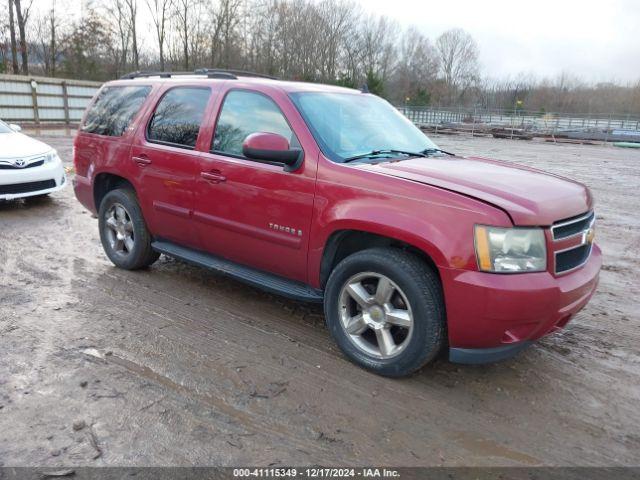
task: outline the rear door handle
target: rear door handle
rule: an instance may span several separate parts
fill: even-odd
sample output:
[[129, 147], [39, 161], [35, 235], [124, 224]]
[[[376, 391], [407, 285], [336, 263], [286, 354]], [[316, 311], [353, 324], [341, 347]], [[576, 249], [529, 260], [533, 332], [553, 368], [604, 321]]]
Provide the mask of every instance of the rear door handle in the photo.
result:
[[210, 182], [215, 183], [220, 183], [226, 181], [226, 178], [221, 172], [217, 171], [210, 171], [206, 172], [201, 172], [201, 177]]
[[134, 162], [141, 166], [145, 166], [151, 164], [152, 162], [148, 157], [144, 156], [134, 156], [132, 158]]

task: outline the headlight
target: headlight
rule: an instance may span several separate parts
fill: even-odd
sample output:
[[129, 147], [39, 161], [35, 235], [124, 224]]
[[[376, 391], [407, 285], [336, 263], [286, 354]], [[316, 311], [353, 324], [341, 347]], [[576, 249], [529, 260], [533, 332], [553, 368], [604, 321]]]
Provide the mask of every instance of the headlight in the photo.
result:
[[45, 163], [50, 163], [60, 159], [59, 158], [56, 150], [52, 150], [52, 151], [45, 155]]
[[539, 228], [505, 228], [475, 225], [475, 247], [478, 266], [481, 271], [503, 273], [533, 272], [546, 270], [546, 253], [545, 236], [543, 230]]

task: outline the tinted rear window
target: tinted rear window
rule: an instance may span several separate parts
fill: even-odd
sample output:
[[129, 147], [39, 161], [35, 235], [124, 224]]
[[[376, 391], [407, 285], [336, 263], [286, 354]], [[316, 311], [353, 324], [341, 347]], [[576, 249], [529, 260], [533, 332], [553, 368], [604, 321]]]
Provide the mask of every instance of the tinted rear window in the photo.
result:
[[159, 102], [148, 128], [148, 139], [152, 141], [190, 148], [195, 147], [198, 134], [211, 91], [207, 88], [189, 87], [177, 87], [168, 91]]
[[87, 113], [86, 119], [82, 128], [84, 132], [110, 136], [122, 136], [124, 132], [140, 109], [151, 89], [149, 86], [127, 86], [123, 87], [107, 87], [101, 90], [96, 100]]

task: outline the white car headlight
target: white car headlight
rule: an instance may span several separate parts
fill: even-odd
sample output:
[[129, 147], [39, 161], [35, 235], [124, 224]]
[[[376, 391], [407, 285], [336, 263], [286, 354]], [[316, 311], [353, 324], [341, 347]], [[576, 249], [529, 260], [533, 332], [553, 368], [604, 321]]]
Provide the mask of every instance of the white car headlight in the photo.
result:
[[59, 161], [60, 160], [56, 150], [53, 150], [51, 151], [45, 155], [45, 163], [51, 163], [55, 161]]
[[476, 225], [474, 230], [476, 255], [479, 269], [486, 272], [503, 273], [536, 272], [546, 270], [546, 247], [544, 231], [539, 228], [506, 228]]

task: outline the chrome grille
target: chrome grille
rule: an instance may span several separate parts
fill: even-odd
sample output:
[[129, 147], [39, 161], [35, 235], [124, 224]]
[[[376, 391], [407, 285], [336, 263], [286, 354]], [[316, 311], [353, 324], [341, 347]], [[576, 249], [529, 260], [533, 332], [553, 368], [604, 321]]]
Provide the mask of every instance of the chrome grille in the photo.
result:
[[26, 169], [43, 165], [44, 164], [44, 160], [39, 160], [34, 162], [33, 162], [24, 166], [25, 167], [19, 167], [12, 164], [6, 164], [0, 163], [0, 170], [3, 169], [19, 170]]
[[555, 257], [555, 269], [556, 273], [565, 273], [581, 266], [588, 260], [591, 252], [592, 244], [588, 243], [565, 250], [556, 252]]
[[595, 213], [592, 211], [585, 214], [555, 223], [551, 228], [554, 240], [559, 240], [577, 235], [589, 229], [595, 218]]
[[588, 260], [592, 251], [593, 230], [595, 219], [595, 213], [592, 211], [585, 214], [575, 217], [557, 222], [551, 227], [552, 235], [554, 242], [562, 242], [562, 245], [572, 245], [565, 248], [560, 247], [554, 252], [555, 264], [555, 274], [562, 274], [567, 273], [585, 264]]
[[43, 155], [38, 155], [33, 157], [23, 158], [24, 162], [24, 166], [19, 166], [15, 164], [16, 159], [0, 159], [0, 169], [4, 169], [19, 170], [43, 165], [47, 157]]

